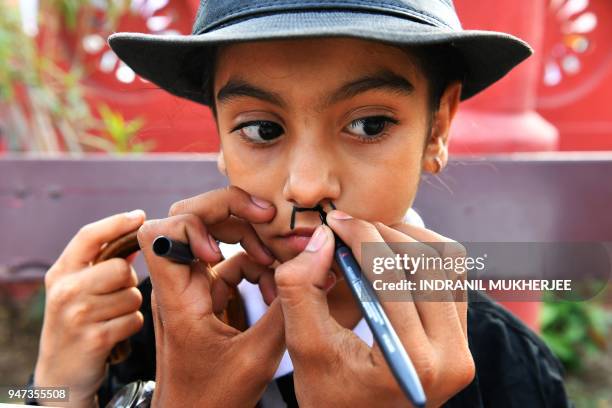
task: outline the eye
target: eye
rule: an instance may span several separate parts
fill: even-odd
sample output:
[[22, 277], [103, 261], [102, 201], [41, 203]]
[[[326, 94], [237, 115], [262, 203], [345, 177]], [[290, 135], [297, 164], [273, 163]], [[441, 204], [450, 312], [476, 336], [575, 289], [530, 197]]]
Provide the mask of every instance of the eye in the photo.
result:
[[283, 134], [283, 128], [275, 122], [259, 120], [255, 121], [250, 121], [239, 125], [230, 132], [240, 131], [239, 133], [240, 137], [244, 138], [247, 142], [258, 144], [265, 144], [270, 142], [279, 137]]
[[347, 127], [356, 132], [349, 132], [354, 134], [359, 138], [363, 140], [374, 140], [380, 137], [381, 133], [388, 128], [390, 124], [394, 125], [400, 122], [390, 117], [380, 115], [378, 116], [374, 116], [358, 119], [351, 122]]

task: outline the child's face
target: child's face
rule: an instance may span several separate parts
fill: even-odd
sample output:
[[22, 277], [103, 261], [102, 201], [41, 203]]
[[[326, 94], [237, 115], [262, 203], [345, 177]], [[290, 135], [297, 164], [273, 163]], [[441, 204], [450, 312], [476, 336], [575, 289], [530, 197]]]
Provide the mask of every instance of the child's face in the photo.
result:
[[[397, 48], [380, 43], [347, 38], [328, 38], [232, 44], [219, 49], [214, 88], [216, 97], [221, 92], [227, 96], [216, 100], [223, 158], [220, 166], [225, 168], [231, 183], [256, 196], [272, 202], [278, 211], [270, 224], [255, 225], [257, 233], [279, 260], [283, 262], [296, 256], [307, 243], [308, 237], [287, 239], [293, 206], [312, 207], [322, 202], [328, 210], [327, 200], [332, 200], [338, 208], [358, 218], [390, 224], [400, 222], [414, 199], [427, 148], [426, 143], [430, 130], [427, 81], [410, 55]], [[321, 222], [316, 212], [301, 212], [296, 215], [295, 227], [299, 233], [309, 236], [310, 230], [300, 231], [301, 227], [313, 229]], [[358, 79], [363, 80], [347, 88], [342, 87]]]

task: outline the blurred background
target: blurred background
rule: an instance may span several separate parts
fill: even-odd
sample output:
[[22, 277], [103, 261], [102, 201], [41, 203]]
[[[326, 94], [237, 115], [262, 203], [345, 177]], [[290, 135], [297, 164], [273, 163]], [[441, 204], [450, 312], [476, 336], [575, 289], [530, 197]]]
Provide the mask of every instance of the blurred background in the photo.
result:
[[[0, 386], [24, 385], [35, 362], [44, 301], [41, 284], [44, 273], [79, 225], [151, 198], [144, 179], [129, 179], [129, 173], [162, 162], [179, 173], [191, 165], [196, 192], [223, 180], [210, 178], [202, 182], [201, 173], [211, 171], [219, 143], [212, 115], [206, 107], [171, 96], [140, 77], [118, 59], [105, 42], [108, 35], [119, 30], [164, 34], [189, 34], [199, 0], [0, 0], [0, 250]], [[458, 240], [498, 239], [481, 231], [490, 230], [490, 220], [502, 220], [517, 240], [612, 240], [612, 111], [609, 101], [612, 96], [612, 1], [606, 0], [454, 0], [464, 27], [505, 31], [518, 36], [533, 45], [534, 55], [493, 87], [463, 104], [452, 131], [450, 175], [428, 183], [416, 204], [423, 209], [425, 222]], [[609, 290], [588, 302], [566, 303], [548, 301], [507, 303], [508, 307], [540, 334], [567, 368], [569, 390], [577, 406], [612, 407], [612, 355], [610, 336], [612, 309]], [[123, 168], [129, 183], [106, 185], [103, 174], [112, 168]], [[436, 194], [455, 201], [459, 212], [444, 216], [431, 203], [441, 202]], [[158, 202], [161, 209], [191, 191], [187, 184]], [[54, 233], [53, 243], [32, 244], [40, 237]], [[495, 169], [482, 178], [476, 164]], [[480, 194], [488, 202], [475, 204], [472, 199]], [[549, 227], [567, 221], [566, 229]], [[3, 390], [0, 402], [7, 401]]]

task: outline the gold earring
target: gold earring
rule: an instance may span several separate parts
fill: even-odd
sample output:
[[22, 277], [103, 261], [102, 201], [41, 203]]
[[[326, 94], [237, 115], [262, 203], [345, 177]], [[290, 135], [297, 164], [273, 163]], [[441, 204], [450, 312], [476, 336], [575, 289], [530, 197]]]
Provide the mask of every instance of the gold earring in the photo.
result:
[[442, 170], [442, 162], [441, 160], [437, 155], [434, 159], [434, 160], [436, 164], [436, 170], [432, 173], [437, 174]]

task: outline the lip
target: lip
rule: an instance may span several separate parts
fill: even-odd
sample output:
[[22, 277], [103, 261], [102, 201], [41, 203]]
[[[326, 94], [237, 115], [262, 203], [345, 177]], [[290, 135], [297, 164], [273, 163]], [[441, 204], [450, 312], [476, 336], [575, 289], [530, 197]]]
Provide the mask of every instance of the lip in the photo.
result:
[[310, 239], [317, 227], [297, 227], [289, 232], [285, 234], [279, 235], [278, 238], [282, 243], [286, 247], [296, 252], [303, 252]]
[[311, 237], [314, 232], [316, 229], [316, 227], [297, 227], [285, 234], [279, 236], [285, 238], [287, 238], [293, 236], [304, 236]]

